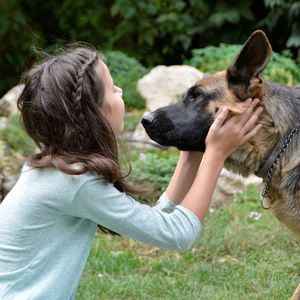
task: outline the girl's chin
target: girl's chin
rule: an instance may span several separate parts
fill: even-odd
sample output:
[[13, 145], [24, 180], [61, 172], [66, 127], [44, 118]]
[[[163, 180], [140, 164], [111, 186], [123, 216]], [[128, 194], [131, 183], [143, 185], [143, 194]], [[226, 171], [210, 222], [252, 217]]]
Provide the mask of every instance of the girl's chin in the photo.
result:
[[114, 129], [115, 136], [116, 135], [117, 135], [121, 134], [124, 130], [124, 123], [123, 121], [119, 128]]

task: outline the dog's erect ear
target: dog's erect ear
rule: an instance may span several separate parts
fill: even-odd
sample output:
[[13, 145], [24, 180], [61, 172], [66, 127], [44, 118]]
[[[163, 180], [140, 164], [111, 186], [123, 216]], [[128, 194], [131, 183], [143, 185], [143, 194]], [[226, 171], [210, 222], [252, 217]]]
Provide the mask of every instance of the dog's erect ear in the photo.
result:
[[262, 84], [262, 79], [260, 78], [260, 74], [264, 69], [268, 63], [272, 53], [272, 49], [270, 44], [266, 36], [263, 31], [257, 30], [251, 35], [243, 47], [236, 59], [234, 63], [227, 71], [227, 75], [229, 87], [236, 93], [240, 100], [244, 100], [250, 97], [259, 97]]

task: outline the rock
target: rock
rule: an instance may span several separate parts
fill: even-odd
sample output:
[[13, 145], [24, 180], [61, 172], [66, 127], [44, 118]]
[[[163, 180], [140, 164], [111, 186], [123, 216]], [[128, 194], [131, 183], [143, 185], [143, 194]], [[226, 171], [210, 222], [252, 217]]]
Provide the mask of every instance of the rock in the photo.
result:
[[147, 74], [139, 80], [138, 79], [137, 88], [139, 92], [146, 100], [146, 110], [152, 111], [163, 106], [169, 105], [178, 101], [184, 92], [190, 87], [197, 81], [203, 78], [204, 74], [195, 68], [190, 66], [185, 65], [181, 66], [182, 65], [166, 66], [161, 65], [155, 67]]
[[9, 116], [9, 115], [14, 113], [18, 113], [17, 104], [17, 100], [24, 88], [24, 84], [20, 84], [9, 90], [0, 100], [0, 116]]
[[262, 180], [254, 175], [250, 175], [249, 177], [245, 178], [230, 171], [223, 169], [217, 183], [217, 185], [213, 195], [212, 200], [211, 207], [216, 208], [221, 206], [226, 203], [230, 202], [240, 194], [244, 192], [249, 184], [255, 185], [260, 192], [262, 188]]
[[8, 118], [6, 117], [0, 117], [0, 130], [1, 130], [5, 129], [8, 125]]

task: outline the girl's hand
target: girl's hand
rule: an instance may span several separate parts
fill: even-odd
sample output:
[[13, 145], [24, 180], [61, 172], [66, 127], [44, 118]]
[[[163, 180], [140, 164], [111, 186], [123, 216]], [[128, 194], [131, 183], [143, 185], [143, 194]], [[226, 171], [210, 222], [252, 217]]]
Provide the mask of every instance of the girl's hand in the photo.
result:
[[250, 105], [246, 112], [240, 115], [236, 115], [230, 118], [225, 122], [228, 112], [228, 108], [223, 108], [212, 125], [208, 133], [206, 140], [206, 152], [212, 152], [217, 157], [224, 160], [238, 147], [253, 137], [258, 132], [261, 127], [261, 124], [256, 124], [259, 116], [263, 110], [263, 108], [259, 107], [254, 111], [255, 106], [259, 103], [259, 99], [253, 99], [255, 100], [247, 99]]

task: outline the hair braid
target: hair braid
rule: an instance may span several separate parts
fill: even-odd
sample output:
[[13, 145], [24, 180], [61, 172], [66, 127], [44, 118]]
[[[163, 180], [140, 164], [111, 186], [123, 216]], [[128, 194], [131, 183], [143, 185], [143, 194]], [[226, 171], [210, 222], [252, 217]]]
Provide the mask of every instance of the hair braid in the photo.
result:
[[82, 84], [85, 73], [88, 68], [96, 61], [98, 56], [97, 53], [98, 52], [94, 52], [92, 56], [84, 63], [78, 72], [76, 78], [75, 89], [77, 90], [73, 93], [74, 101], [74, 109], [77, 114], [77, 116], [76, 117], [80, 119], [82, 118], [82, 105], [81, 101], [82, 95], [82, 88], [83, 90]]

